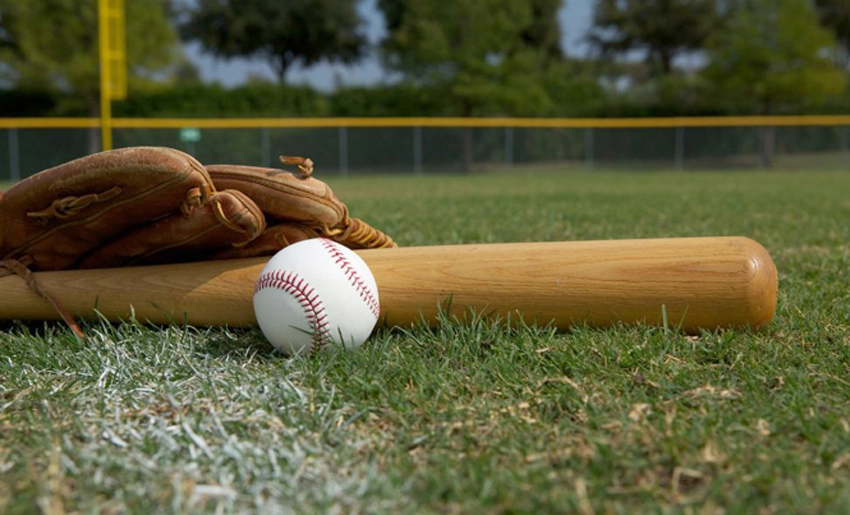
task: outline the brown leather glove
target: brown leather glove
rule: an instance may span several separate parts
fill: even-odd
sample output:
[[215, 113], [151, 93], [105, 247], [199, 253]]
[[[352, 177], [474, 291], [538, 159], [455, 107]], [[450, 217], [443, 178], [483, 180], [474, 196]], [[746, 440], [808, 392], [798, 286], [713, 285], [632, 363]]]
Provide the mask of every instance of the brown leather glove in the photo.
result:
[[233, 165], [202, 166], [195, 158], [178, 150], [160, 147], [132, 147], [90, 155], [35, 174], [0, 195], [0, 276], [14, 273], [24, 276], [39, 293], [30, 271], [127, 266], [271, 255], [292, 242], [320, 236], [331, 238], [352, 248], [395, 247], [391, 238], [348, 214], [348, 210], [324, 182], [312, 177], [312, 160], [297, 158], [281, 158], [283, 165], [298, 165], [299, 174], [274, 169]]
[[312, 160], [299, 158], [281, 158], [283, 165], [297, 165], [299, 174], [277, 169], [235, 165], [214, 165], [206, 167], [187, 154], [173, 149], [158, 147], [133, 147], [95, 154], [77, 159], [31, 176], [0, 195], [0, 261], [16, 260], [34, 271], [119, 266], [269, 255], [296, 241], [320, 236], [330, 238], [353, 248], [395, 247], [391, 238], [358, 219], [350, 217], [347, 208], [324, 182], [312, 177]]
[[15, 185], [0, 197], [0, 261], [16, 260], [33, 270], [54, 270], [85, 267], [113, 267], [144, 262], [154, 255], [167, 262], [167, 255], [212, 243], [208, 235], [213, 232], [218, 248], [248, 243], [265, 228], [265, 219], [255, 204], [238, 192], [217, 192], [206, 169], [193, 157], [173, 149], [153, 147], [135, 147], [100, 153], [74, 160], [36, 174]]

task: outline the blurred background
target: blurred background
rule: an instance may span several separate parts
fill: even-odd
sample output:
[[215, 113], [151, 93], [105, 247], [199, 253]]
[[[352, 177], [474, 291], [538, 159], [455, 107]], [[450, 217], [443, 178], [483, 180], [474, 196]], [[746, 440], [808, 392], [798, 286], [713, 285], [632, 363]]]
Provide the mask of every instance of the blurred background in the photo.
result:
[[[279, 153], [311, 156], [319, 169], [338, 174], [387, 172], [400, 173], [483, 172], [510, 169], [650, 169], [843, 168], [850, 157], [850, 102], [850, 2], [843, 0], [393, 0], [125, 0], [127, 95], [110, 103], [115, 146], [166, 145], [186, 150], [205, 162], [233, 162], [273, 166]], [[97, 0], [0, 0], [0, 180], [13, 180], [102, 148]]]

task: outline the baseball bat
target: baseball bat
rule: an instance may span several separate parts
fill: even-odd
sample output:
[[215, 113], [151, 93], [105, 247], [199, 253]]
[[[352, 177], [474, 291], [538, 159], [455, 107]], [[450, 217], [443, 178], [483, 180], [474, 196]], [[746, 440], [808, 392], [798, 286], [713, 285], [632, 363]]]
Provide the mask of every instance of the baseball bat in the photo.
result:
[[[377, 282], [383, 320], [390, 326], [406, 326], [424, 321], [434, 324], [440, 310], [460, 317], [475, 312], [566, 329], [577, 324], [600, 327], [622, 324], [668, 325], [686, 332], [720, 328], [761, 328], [770, 322], [776, 309], [777, 272], [769, 253], [758, 243], [745, 237], [707, 237], [625, 240], [445, 245], [357, 251], [370, 267]], [[243, 259], [125, 268], [35, 272], [36, 283], [76, 317], [91, 318], [97, 313], [115, 322], [131, 318], [154, 323], [183, 323], [204, 326], [226, 325], [234, 327], [255, 325], [252, 300], [254, 282], [268, 258]], [[0, 277], [0, 320], [42, 320], [59, 319], [52, 305], [34, 293], [19, 276]]]

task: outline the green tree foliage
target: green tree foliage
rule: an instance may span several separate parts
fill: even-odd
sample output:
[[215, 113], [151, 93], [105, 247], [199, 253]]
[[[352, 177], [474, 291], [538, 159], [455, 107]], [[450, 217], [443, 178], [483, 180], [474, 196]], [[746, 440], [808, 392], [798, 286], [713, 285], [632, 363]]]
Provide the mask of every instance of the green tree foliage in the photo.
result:
[[557, 12], [563, 7], [565, 0], [528, 0], [532, 18], [531, 22], [521, 34], [525, 46], [541, 50], [551, 60], [557, 61], [563, 59], [563, 51], [561, 45], [561, 31]]
[[[97, 1], [63, 0], [39, 1], [25, 0], [0, 0], [0, 32], [3, 43], [0, 47], [0, 61], [6, 65], [8, 75], [7, 80], [20, 90], [57, 91], [81, 102], [90, 115], [98, 112], [99, 82]], [[127, 62], [131, 89], [143, 88], [181, 60], [176, 32], [168, 21], [167, 0], [149, 0], [144, 2], [126, 1]]]
[[542, 6], [546, 2], [519, 0], [472, 0], [446, 3], [440, 0], [380, 0], [379, 7], [385, 12], [389, 33], [382, 45], [384, 60], [388, 67], [418, 84], [443, 89], [458, 106], [456, 113], [466, 116], [495, 113], [532, 115], [540, 113], [548, 107], [548, 99], [543, 86], [539, 81], [552, 41], [561, 39], [553, 35], [540, 39], [540, 47], [530, 46], [525, 38], [535, 32], [534, 6]]
[[8, 2], [4, 1], [0, 3], [0, 50], [9, 50], [16, 51], [18, 50], [16, 42], [12, 33], [13, 27], [15, 26], [14, 17], [14, 12], [9, 9]]
[[198, 0], [197, 5], [188, 12], [188, 19], [180, 29], [185, 40], [197, 40], [205, 49], [222, 58], [246, 57], [261, 57], [272, 66], [281, 83], [285, 81], [287, 72], [296, 62], [307, 67], [323, 60], [352, 63], [363, 54], [366, 44], [365, 37], [357, 30], [362, 22], [354, 0]]
[[[552, 45], [561, 35], [545, 22], [543, 13], [547, 8], [551, 18], [555, 17], [559, 3], [554, 2], [519, 0], [470, 0], [451, 2], [440, 0], [379, 0], [379, 7], [385, 11], [389, 33], [382, 46], [384, 60], [388, 68], [401, 73], [414, 84], [440, 92], [448, 105], [449, 113], [465, 116], [492, 114], [523, 115], [527, 116], [544, 114], [552, 107], [544, 79], [547, 64], [553, 61]], [[472, 167], [472, 131], [466, 130], [464, 139], [463, 166], [467, 171]]]
[[815, 0], [821, 23], [826, 27], [832, 30], [841, 46], [843, 51], [843, 64], [846, 68], [850, 63], [850, 3], [846, 0]]
[[739, 111], [772, 114], [784, 109], [814, 104], [844, 90], [844, 76], [823, 52], [835, 46], [835, 39], [830, 32], [821, 26], [809, 0], [750, 0], [747, 6], [735, 10], [725, 26], [711, 37], [706, 45], [709, 62], [703, 74], [713, 87], [713, 92]]
[[[565, 0], [528, 0], [527, 3], [530, 10], [531, 20], [519, 33], [521, 40], [526, 47], [542, 51], [545, 55], [554, 60], [559, 60], [563, 58], [563, 52], [561, 46], [561, 29], [558, 18], [558, 12], [564, 6]], [[393, 33], [399, 30], [406, 19], [412, 15], [409, 9], [411, 2], [407, 0], [378, 0], [379, 9], [383, 12], [389, 33]]]
[[647, 62], [650, 66], [651, 75], [669, 75], [673, 70], [673, 60], [684, 52], [701, 49], [707, 38], [716, 28], [715, 6], [716, 0], [597, 0], [594, 13], [594, 27], [589, 39], [591, 43], [605, 55], [623, 56], [635, 51], [645, 52]]

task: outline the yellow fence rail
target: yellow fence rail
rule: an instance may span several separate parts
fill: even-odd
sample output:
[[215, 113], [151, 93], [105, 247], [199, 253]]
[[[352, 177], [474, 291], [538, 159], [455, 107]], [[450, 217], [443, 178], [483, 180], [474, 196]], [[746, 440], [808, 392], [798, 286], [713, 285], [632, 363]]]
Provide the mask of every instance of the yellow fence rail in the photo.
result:
[[[565, 129], [588, 128], [613, 128], [740, 127], [782, 126], [837, 126], [850, 125], [850, 115], [804, 115], [800, 116], [753, 116], [697, 117], [619, 118], [524, 118], [502, 117], [468, 118], [438, 117], [381, 117], [359, 118], [338, 117], [316, 118], [112, 118], [112, 127], [118, 129], [177, 129], [187, 127], [225, 129], [252, 128], [322, 128], [345, 127], [425, 127], [522, 128], [561, 128]], [[0, 129], [11, 129], [100, 128], [100, 118], [0, 118]]]

